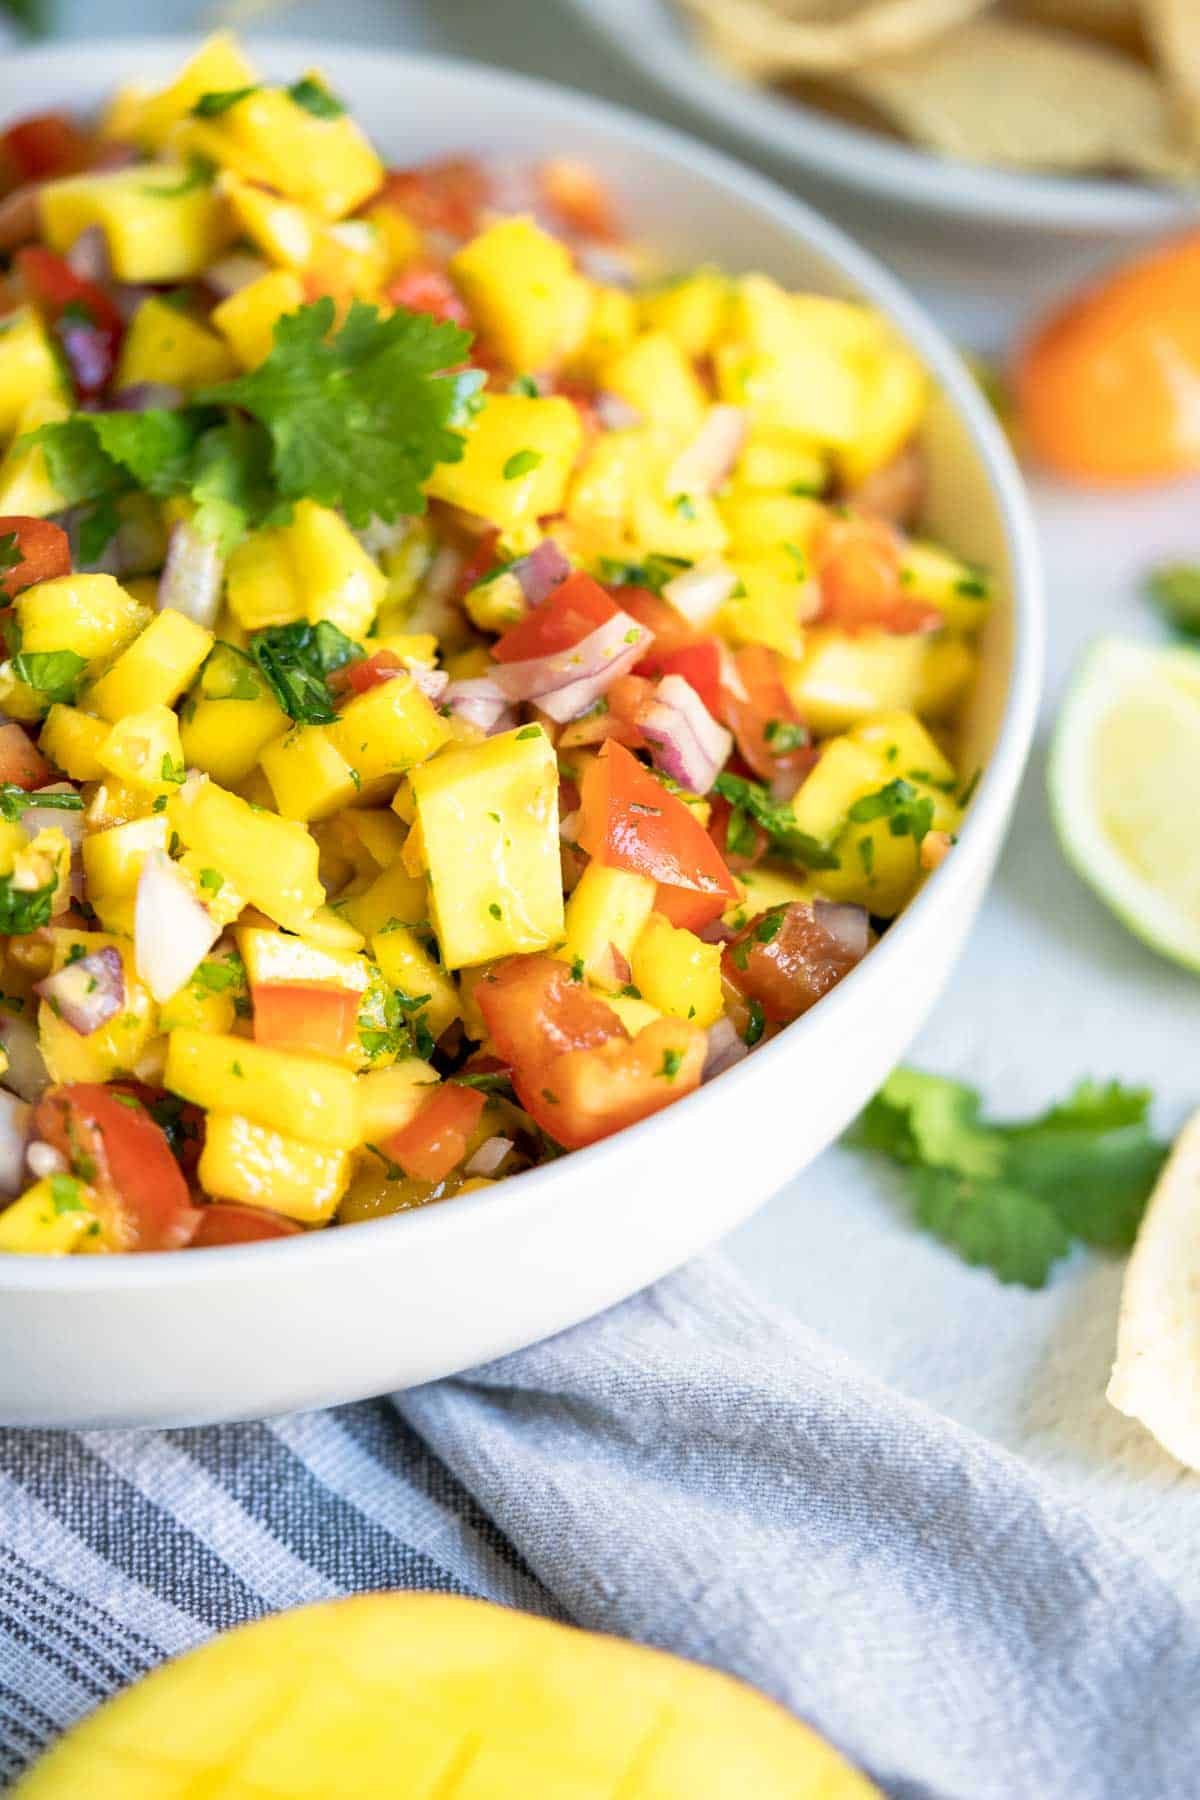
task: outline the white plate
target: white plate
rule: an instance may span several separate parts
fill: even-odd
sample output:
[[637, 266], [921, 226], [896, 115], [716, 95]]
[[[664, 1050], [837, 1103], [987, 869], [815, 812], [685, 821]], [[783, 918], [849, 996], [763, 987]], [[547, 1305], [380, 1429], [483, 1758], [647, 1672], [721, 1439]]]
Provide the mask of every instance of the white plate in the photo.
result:
[[706, 55], [674, 0], [569, 0], [577, 13], [639, 71], [715, 123], [768, 153], [786, 159], [824, 181], [889, 207], [947, 217], [965, 226], [1002, 225], [1024, 233], [1037, 231], [1087, 236], [1151, 234], [1196, 216], [1200, 199], [1138, 181], [1029, 174], [948, 160], [849, 124], [739, 78]]
[[[971, 751], [987, 768], [955, 852], [864, 964], [810, 1014], [708, 1088], [605, 1143], [479, 1193], [393, 1219], [245, 1248], [106, 1258], [0, 1258], [0, 1423], [92, 1426], [212, 1421], [324, 1405], [437, 1377], [536, 1340], [630, 1294], [727, 1232], [833, 1140], [900, 1056], [946, 981], [992, 870], [1029, 745], [1042, 665], [1042, 594], [1033, 529], [1023, 488], [1002, 435], [947, 343], [894, 282], [833, 226], [762, 179], [684, 138], [568, 91], [467, 64], [274, 41], [257, 52], [265, 73], [284, 80], [317, 62], [389, 157], [404, 162], [460, 148], [534, 159], [552, 150], [591, 161], [609, 180], [634, 233], [658, 243], [672, 263], [718, 259], [731, 269], [763, 268], [790, 284], [863, 297], [888, 314], [924, 360], [937, 384], [926, 437], [932, 476], [931, 527], [996, 573], [1000, 595], [988, 628], [984, 672], [968, 723]], [[6, 112], [93, 107], [120, 81], [164, 78], [179, 65], [181, 45], [162, 41], [63, 47], [4, 59], [3, 93]]]

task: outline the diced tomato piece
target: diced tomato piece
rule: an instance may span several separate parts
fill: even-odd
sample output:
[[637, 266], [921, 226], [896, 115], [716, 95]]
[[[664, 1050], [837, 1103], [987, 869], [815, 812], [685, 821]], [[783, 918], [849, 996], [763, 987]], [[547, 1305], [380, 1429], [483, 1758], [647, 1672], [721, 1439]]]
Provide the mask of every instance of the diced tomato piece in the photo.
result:
[[610, 619], [620, 610], [598, 583], [584, 572], [576, 570], [552, 594], [500, 637], [492, 647], [493, 658], [501, 662], [517, 662], [559, 653], [572, 647]]
[[566, 963], [543, 954], [510, 958], [496, 965], [474, 990], [497, 1053], [505, 1064], [524, 1070], [535, 1069], [551, 1057], [567, 1050], [592, 1047], [614, 1036], [628, 1036], [614, 1010], [591, 993], [584, 983], [574, 980]]
[[[161, 1087], [125, 1077], [111, 1083], [111, 1090], [131, 1096], [142, 1104], [165, 1135], [171, 1151], [189, 1183], [194, 1177], [204, 1145], [206, 1116], [203, 1107], [185, 1101]], [[55, 921], [56, 925], [67, 925], [69, 914]], [[89, 929], [82, 919], [76, 929]]]
[[647, 659], [637, 665], [637, 673], [659, 673], [654, 658], [697, 643], [700, 635], [674, 607], [650, 590], [635, 586], [620, 586], [612, 590], [615, 603], [654, 634], [654, 644]]
[[454, 597], [461, 600], [498, 562], [497, 545], [500, 535], [498, 531], [490, 529], [480, 535], [462, 566], [454, 590]]
[[417, 264], [406, 270], [388, 285], [385, 296], [391, 304], [465, 327], [471, 324], [469, 311], [446, 273], [433, 264]]
[[632, 749], [644, 749], [645, 741], [638, 722], [639, 714], [653, 694], [653, 684], [642, 676], [632, 674], [616, 678], [604, 696], [605, 708], [589, 710], [563, 728], [558, 739], [558, 750], [564, 751], [613, 739]]
[[383, 1146], [385, 1153], [399, 1164], [406, 1174], [418, 1180], [440, 1182], [465, 1158], [468, 1140], [478, 1123], [486, 1102], [484, 1093], [452, 1082], [445, 1082], [409, 1123], [386, 1140]]
[[191, 1241], [200, 1218], [165, 1134], [134, 1095], [98, 1084], [76, 1083], [50, 1089], [37, 1104], [32, 1119], [32, 1136], [58, 1150], [74, 1174], [93, 1189], [103, 1210], [107, 1237], [113, 1247], [130, 1252], [181, 1249]]
[[490, 182], [482, 164], [473, 158], [451, 157], [435, 160], [411, 168], [388, 171], [379, 199], [398, 208], [420, 229], [443, 232], [453, 237], [465, 238], [475, 234], [480, 216], [490, 197]]
[[311, 983], [265, 982], [251, 985], [255, 1041], [280, 1049], [328, 1057], [342, 1057], [354, 1051], [358, 1044], [357, 1023], [361, 994], [341, 987]]
[[188, 1248], [200, 1249], [262, 1241], [299, 1234], [303, 1228], [293, 1220], [261, 1209], [230, 1202], [212, 1201], [199, 1208], [199, 1223]]
[[14, 263], [29, 298], [46, 313], [68, 359], [75, 385], [84, 396], [99, 393], [112, 377], [124, 325], [116, 306], [98, 285], [76, 276], [64, 259], [37, 245], [18, 250]]
[[404, 664], [396, 653], [388, 649], [383, 649], [366, 658], [350, 663], [335, 671], [328, 678], [328, 686], [335, 697], [341, 700], [364, 693], [403, 672]]
[[[67, 575], [72, 571], [68, 534], [60, 527], [47, 519], [19, 516], [0, 516], [0, 592], [10, 600], [24, 589], [37, 583]], [[10, 562], [14, 553], [19, 560]]]
[[657, 675], [678, 674], [690, 684], [714, 719], [724, 720], [726, 697], [723, 685], [723, 651], [717, 639], [708, 637], [660, 653], [657, 639], [646, 659], [637, 665], [639, 673]]
[[701, 822], [677, 796], [672, 794], [624, 746], [609, 740], [583, 776], [579, 844], [599, 862], [649, 876], [660, 884], [655, 904], [674, 924], [695, 929], [716, 919], [737, 896], [737, 886], [722, 857]]
[[901, 584], [901, 544], [896, 532], [881, 519], [852, 514], [827, 520], [814, 551], [821, 594], [821, 619], [849, 630], [875, 627], [899, 634], [935, 629], [941, 624], [941, 615], [935, 607], [906, 597]]
[[742, 757], [755, 774], [768, 781], [783, 773], [795, 774], [797, 784], [813, 760], [807, 732], [783, 685], [775, 653], [763, 646], [746, 646], [734, 658], [738, 681], [744, 692], [744, 698], [733, 685], [725, 690], [723, 717], [733, 731]]
[[820, 923], [811, 906], [797, 902], [756, 915], [729, 944], [722, 957], [725, 976], [749, 1000], [757, 1002], [770, 1022], [787, 1023], [802, 1015], [839, 982], [860, 959], [846, 950]]
[[614, 242], [618, 235], [616, 219], [610, 195], [594, 171], [586, 164], [571, 159], [555, 158], [542, 163], [538, 171], [538, 182], [542, 197], [561, 225], [571, 232], [605, 242]]
[[17, 722], [7, 721], [0, 725], [0, 784], [12, 784], [29, 791], [53, 782], [57, 773]]
[[0, 136], [0, 163], [10, 170], [16, 182], [39, 181], [73, 174], [87, 166], [91, 155], [92, 141], [63, 115], [51, 113], [31, 116], [16, 122]]

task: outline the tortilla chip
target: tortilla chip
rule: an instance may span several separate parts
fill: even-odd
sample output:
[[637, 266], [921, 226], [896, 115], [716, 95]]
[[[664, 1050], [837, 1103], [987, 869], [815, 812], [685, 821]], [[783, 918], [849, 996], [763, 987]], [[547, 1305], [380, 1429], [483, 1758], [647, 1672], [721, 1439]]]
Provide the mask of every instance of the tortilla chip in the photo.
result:
[[1200, 0], [1142, 0], [1142, 9], [1147, 31], [1174, 100], [1176, 121], [1184, 143], [1200, 152]]
[[1118, 1410], [1140, 1421], [1172, 1456], [1189, 1468], [1200, 1469], [1200, 1114], [1196, 1114], [1180, 1136], [1150, 1200], [1124, 1280], [1119, 1320], [1116, 1358], [1107, 1391], [1108, 1401]]
[[1006, 11], [1025, 22], [1055, 29], [1069, 30], [1140, 55], [1145, 55], [1145, 37], [1138, 0], [1008, 0]]
[[987, 11], [992, 0], [683, 0], [698, 21], [713, 53], [725, 64], [752, 78], [779, 79], [802, 73], [827, 73], [851, 69], [873, 58], [900, 54], [940, 38], [945, 32]]
[[997, 166], [1061, 171], [1128, 170], [1181, 179], [1195, 173], [1195, 159], [1184, 153], [1174, 136], [1168, 103], [1153, 73], [1128, 57], [1070, 34], [1056, 34], [997, 19], [972, 22], [933, 45], [852, 71], [843, 77], [852, 90], [873, 103], [914, 141], [949, 157]]

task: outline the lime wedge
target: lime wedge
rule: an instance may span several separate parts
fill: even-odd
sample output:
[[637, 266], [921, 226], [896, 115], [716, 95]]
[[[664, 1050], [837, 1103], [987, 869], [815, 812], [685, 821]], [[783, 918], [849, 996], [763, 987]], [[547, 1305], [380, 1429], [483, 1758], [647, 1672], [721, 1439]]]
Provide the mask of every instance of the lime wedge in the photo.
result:
[[1200, 653], [1106, 638], [1095, 645], [1073, 679], [1055, 731], [1049, 766], [1049, 794], [1056, 827], [1069, 862], [1133, 932], [1163, 955], [1200, 972]]

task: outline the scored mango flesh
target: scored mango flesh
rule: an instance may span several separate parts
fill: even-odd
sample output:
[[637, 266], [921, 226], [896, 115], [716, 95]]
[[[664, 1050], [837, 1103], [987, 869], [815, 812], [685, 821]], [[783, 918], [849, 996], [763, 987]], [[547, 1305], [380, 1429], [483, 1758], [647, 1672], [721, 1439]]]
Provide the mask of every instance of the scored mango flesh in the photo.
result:
[[13, 1800], [351, 1800], [681, 1800], [868, 1800], [879, 1791], [815, 1733], [747, 1685], [669, 1655], [473, 1600], [430, 1594], [378, 1594], [301, 1609], [232, 1632], [153, 1673], [70, 1732], [18, 1786]]

